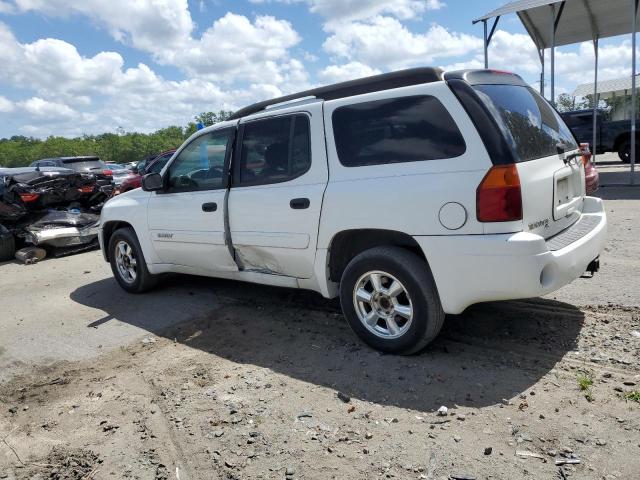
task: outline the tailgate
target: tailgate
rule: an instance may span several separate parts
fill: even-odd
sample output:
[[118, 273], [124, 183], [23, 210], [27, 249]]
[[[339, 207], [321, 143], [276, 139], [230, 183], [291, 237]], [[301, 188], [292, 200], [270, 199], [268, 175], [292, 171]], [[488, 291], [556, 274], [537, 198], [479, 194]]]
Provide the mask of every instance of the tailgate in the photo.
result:
[[558, 154], [547, 157], [517, 164], [518, 173], [520, 178], [523, 209], [523, 229], [542, 236], [546, 239], [553, 236], [572, 225], [579, 218], [582, 211], [585, 193], [584, 180], [584, 169], [580, 157], [565, 163]]
[[524, 231], [529, 231], [548, 238], [571, 226], [580, 217], [585, 195], [585, 175], [581, 157], [573, 155], [580, 151], [575, 138], [561, 117], [550, 104], [529, 86], [515, 82], [510, 78], [510, 83], [498, 83], [502, 80], [494, 75], [494, 83], [473, 85], [475, 90], [495, 119], [506, 142], [512, 150], [520, 182], [522, 201], [522, 227]]

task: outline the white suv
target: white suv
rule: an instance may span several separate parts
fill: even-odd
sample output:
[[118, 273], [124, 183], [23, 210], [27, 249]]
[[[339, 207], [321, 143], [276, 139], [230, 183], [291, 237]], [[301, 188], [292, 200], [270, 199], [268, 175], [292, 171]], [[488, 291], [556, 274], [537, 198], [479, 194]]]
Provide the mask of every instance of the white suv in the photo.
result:
[[147, 174], [139, 188], [110, 200], [101, 212], [100, 245], [118, 283], [128, 292], [136, 293], [151, 289], [160, 273], [177, 272], [313, 290], [328, 298], [340, 296], [344, 315], [355, 332], [368, 344], [382, 351], [406, 354], [418, 351], [437, 336], [446, 313], [457, 314], [476, 302], [534, 297], [556, 290], [590, 270], [595, 272], [606, 235], [606, 219], [601, 200], [585, 196], [583, 163], [576, 141], [556, 111], [517, 75], [486, 70], [442, 73], [439, 69], [419, 68], [323, 87], [250, 106], [235, 113], [231, 119], [195, 133], [178, 149], [161, 173]]

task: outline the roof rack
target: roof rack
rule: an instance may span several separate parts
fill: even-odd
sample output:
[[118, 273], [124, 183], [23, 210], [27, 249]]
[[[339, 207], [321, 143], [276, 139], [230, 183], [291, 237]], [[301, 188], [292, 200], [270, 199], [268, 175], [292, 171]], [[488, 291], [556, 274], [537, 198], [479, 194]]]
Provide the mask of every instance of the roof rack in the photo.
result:
[[414, 85], [434, 82], [442, 80], [442, 69], [429, 67], [422, 67], [387, 73], [321, 87], [265, 101], [259, 102], [234, 112], [228, 119], [233, 120], [259, 112], [272, 105], [286, 102], [307, 97], [313, 97], [324, 100], [331, 100], [356, 95]]

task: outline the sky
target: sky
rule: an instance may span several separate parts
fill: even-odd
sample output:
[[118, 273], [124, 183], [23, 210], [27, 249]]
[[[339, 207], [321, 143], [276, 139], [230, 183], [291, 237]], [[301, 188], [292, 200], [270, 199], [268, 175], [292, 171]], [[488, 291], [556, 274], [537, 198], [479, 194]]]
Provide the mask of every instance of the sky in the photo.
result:
[[[446, 70], [483, 67], [482, 24], [472, 25], [472, 20], [504, 4], [506, 0], [43, 0], [0, 0], [0, 138], [21, 135], [43, 138], [53, 135], [72, 137], [120, 130], [149, 132], [171, 125], [185, 126], [198, 112], [236, 109], [251, 103], [317, 86], [415, 66], [439, 66]], [[490, 67], [515, 71], [538, 89], [540, 64], [536, 50], [515, 14], [501, 18], [489, 51]], [[593, 46], [589, 42], [556, 50], [556, 94], [573, 91], [576, 85], [593, 81]], [[599, 75], [602, 80], [630, 75], [631, 40], [628, 35], [601, 41]]]

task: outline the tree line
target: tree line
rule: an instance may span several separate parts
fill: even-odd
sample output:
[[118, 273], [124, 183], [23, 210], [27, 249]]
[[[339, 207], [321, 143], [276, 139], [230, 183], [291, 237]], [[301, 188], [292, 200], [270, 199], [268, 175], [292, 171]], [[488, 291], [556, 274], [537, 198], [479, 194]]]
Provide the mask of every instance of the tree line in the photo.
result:
[[203, 112], [195, 116], [193, 122], [189, 122], [186, 127], [170, 126], [148, 134], [133, 132], [127, 132], [120, 128], [114, 133], [105, 133], [97, 135], [83, 135], [82, 137], [70, 138], [51, 136], [45, 139], [22, 136], [14, 136], [0, 139], [0, 166], [7, 167], [15, 167], [26, 166], [35, 160], [45, 158], [65, 156], [98, 155], [103, 161], [122, 163], [136, 161], [172, 148], [176, 148], [182, 144], [184, 140], [196, 131], [199, 123], [206, 127], [224, 120], [230, 116], [232, 112], [221, 110], [217, 112]]

